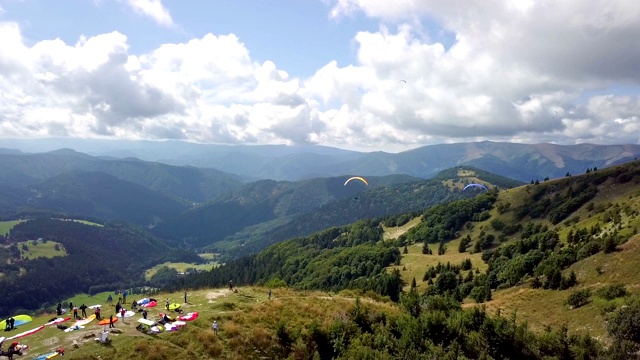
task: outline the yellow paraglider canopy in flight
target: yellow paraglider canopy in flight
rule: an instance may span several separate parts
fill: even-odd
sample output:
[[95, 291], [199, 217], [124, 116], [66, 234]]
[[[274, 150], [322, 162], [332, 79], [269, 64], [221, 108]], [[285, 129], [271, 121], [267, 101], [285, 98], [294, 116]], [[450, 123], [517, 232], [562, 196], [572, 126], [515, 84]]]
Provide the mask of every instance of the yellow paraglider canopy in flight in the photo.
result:
[[353, 177], [352, 177], [345, 181], [347, 182], [344, 183], [345, 187], [351, 180], [359, 180], [363, 182], [367, 185], [368, 185], [368, 183], [364, 178], [357, 176]]

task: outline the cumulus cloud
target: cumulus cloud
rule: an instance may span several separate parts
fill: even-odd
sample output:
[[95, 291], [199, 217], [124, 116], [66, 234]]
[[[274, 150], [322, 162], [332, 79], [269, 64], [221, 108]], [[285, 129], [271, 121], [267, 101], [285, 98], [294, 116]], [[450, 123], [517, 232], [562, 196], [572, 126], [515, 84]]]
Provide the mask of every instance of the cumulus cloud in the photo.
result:
[[168, 9], [163, 5], [161, 0], [125, 0], [125, 3], [136, 12], [144, 16], [147, 16], [151, 18], [158, 24], [164, 26], [170, 27], [174, 25], [173, 20]]
[[[335, 0], [330, 16], [338, 18], [359, 12], [382, 21], [378, 31], [358, 32], [354, 38], [357, 62], [341, 66], [333, 60], [306, 78], [294, 78], [272, 61], [257, 62], [238, 36], [209, 34], [181, 43], [166, 43], [143, 55], [130, 52], [126, 35], [116, 32], [81, 39], [73, 45], [54, 39], [28, 44], [16, 23], [0, 22], [0, 133], [10, 136], [64, 136], [172, 139], [222, 143], [317, 143], [352, 148], [394, 150], [430, 143], [482, 140], [567, 143], [586, 142], [603, 143], [640, 142], [640, 63], [640, 46], [633, 35], [640, 32], [640, 2], [619, 0], [567, 1], [436, 0], [432, 1]], [[455, 36], [453, 44], [441, 44], [430, 37], [425, 25], [420, 25], [422, 17], [430, 17]], [[164, 10], [170, 25], [172, 19], [160, 1], [138, 1], [139, 8]], [[620, 85], [632, 91], [615, 91]]]
[[0, 131], [7, 136], [62, 136], [173, 139], [225, 143], [310, 143], [310, 137], [324, 129], [316, 111], [300, 93], [299, 80], [290, 78], [272, 62], [257, 63], [252, 61], [246, 48], [235, 35], [217, 36], [211, 34], [183, 43], [162, 45], [148, 54], [130, 55], [126, 36], [117, 32], [81, 39], [75, 44], [69, 45], [60, 40], [41, 41], [31, 46], [25, 44], [17, 24], [0, 22], [0, 110]]
[[[430, 1], [336, 0], [330, 15], [337, 18], [359, 12], [399, 28], [394, 32], [382, 27], [380, 32], [358, 34], [360, 66], [373, 70], [378, 82], [407, 78], [408, 84], [400, 91], [402, 99], [391, 93], [385, 96], [395, 107], [395, 112], [386, 118], [388, 124], [396, 123], [398, 128], [409, 129], [418, 136], [433, 140], [486, 138], [507, 140], [525, 138], [553, 139], [558, 142], [593, 141], [601, 142], [638, 141], [637, 135], [621, 132], [638, 123], [635, 118], [621, 115], [635, 112], [632, 102], [638, 101], [637, 95], [623, 101], [614, 96], [618, 105], [608, 112], [592, 104], [596, 99], [591, 99], [588, 106], [575, 105], [585, 90], [604, 90], [624, 84], [637, 88], [640, 84], [640, 65], [634, 60], [640, 56], [640, 47], [632, 34], [640, 32], [640, 24], [634, 20], [640, 15], [640, 3], [628, 0], [586, 2], [582, 1], [503, 1], [499, 0], [479, 1]], [[423, 35], [417, 24], [426, 15], [455, 35], [455, 41], [449, 49]], [[358, 107], [370, 115], [375, 111]], [[398, 140], [411, 138], [402, 134]]]

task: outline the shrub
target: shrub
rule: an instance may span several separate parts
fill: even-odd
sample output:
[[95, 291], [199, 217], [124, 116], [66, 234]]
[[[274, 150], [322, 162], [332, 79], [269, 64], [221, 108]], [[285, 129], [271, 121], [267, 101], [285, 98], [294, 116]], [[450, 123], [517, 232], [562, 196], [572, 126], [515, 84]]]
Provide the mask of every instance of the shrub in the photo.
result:
[[632, 341], [636, 343], [640, 343], [640, 303], [636, 301], [628, 306], [620, 308], [613, 313], [607, 324], [607, 329], [610, 335], [616, 339]]
[[612, 300], [620, 297], [624, 297], [629, 294], [624, 285], [620, 284], [615, 284], [601, 288], [596, 291], [596, 296], [603, 298], [607, 300]]
[[485, 285], [481, 286], [477, 286], [472, 289], [470, 295], [471, 298], [478, 303], [486, 302], [491, 300], [491, 291], [489, 287]]
[[589, 289], [584, 289], [575, 291], [570, 294], [565, 303], [573, 308], [578, 308], [585, 305], [590, 302], [591, 292]]

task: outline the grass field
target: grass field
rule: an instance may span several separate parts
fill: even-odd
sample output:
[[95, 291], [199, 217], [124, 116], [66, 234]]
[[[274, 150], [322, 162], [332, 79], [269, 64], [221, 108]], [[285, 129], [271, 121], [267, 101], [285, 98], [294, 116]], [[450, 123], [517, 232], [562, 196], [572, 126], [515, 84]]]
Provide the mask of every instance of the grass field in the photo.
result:
[[207, 270], [205, 271], [211, 270], [212, 267], [219, 266], [216, 262], [212, 262], [205, 264], [196, 264], [180, 262], [181, 263], [169, 262], [165, 262], [165, 263], [157, 265], [150, 269], [145, 272], [145, 279], [149, 280], [157, 273], [158, 269], [165, 266], [174, 269], [179, 272], [183, 272], [190, 268], [194, 268], [197, 270]]
[[[481, 253], [474, 254], [464, 253], [458, 253], [458, 249], [460, 238], [447, 243], [447, 248], [444, 255], [435, 255], [437, 253], [439, 244], [430, 244], [429, 246], [434, 255], [429, 255], [422, 254], [423, 243], [413, 244], [407, 246], [408, 253], [402, 255], [401, 265], [388, 267], [391, 270], [396, 269], [400, 270], [402, 278], [406, 285], [405, 290], [409, 288], [413, 278], [415, 277], [418, 289], [424, 289], [427, 283], [422, 280], [427, 269], [431, 266], [435, 266], [439, 262], [444, 263], [459, 264], [466, 259], [471, 259], [472, 263], [473, 269], [477, 268], [484, 272], [488, 266], [481, 260]], [[412, 227], [420, 223], [420, 216], [413, 219], [405, 225], [398, 227], [391, 227], [385, 228], [384, 239], [393, 239], [403, 234]], [[402, 252], [403, 248], [398, 249]]]
[[0, 222], [0, 235], [5, 236], [6, 236], [15, 225], [25, 221], [27, 220], [15, 220], [13, 221], [4, 221]]
[[[53, 241], [47, 241], [46, 243], [32, 240], [22, 243], [18, 243], [18, 246], [21, 250], [22, 256], [26, 259], [33, 259], [41, 257], [50, 258], [61, 256], [65, 256], [66, 252], [62, 244], [57, 243]], [[22, 250], [22, 246], [26, 244], [28, 248], [28, 251]], [[58, 246], [58, 250], [56, 250], [56, 246]]]
[[[183, 303], [183, 292], [158, 294], [156, 298], [163, 303], [167, 299], [180, 303], [184, 312], [198, 312], [200, 317], [188, 323], [184, 329], [174, 332], [166, 332], [156, 335], [148, 335], [135, 330], [140, 314], [115, 323], [116, 328], [109, 334], [110, 344], [102, 344], [95, 340], [102, 329], [94, 320], [83, 329], [66, 333], [54, 327], [46, 327], [41, 331], [19, 341], [30, 346], [22, 358], [29, 359], [61, 347], [65, 349], [65, 359], [165, 359], [169, 358], [188, 359], [202, 359], [221, 358], [228, 359], [261, 358], [260, 352], [277, 343], [274, 329], [281, 320], [286, 319], [286, 328], [293, 333], [301, 331], [302, 326], [307, 326], [314, 321], [326, 326], [350, 310], [356, 299], [343, 295], [332, 295], [321, 292], [297, 292], [285, 288], [273, 290], [273, 298], [268, 300], [267, 289], [254, 287], [238, 288], [237, 294], [225, 289], [205, 289], [188, 293], [188, 303]], [[2, 334], [7, 336], [41, 326], [55, 316], [51, 313], [35, 317], [33, 322], [22, 326], [13, 332]], [[70, 299], [76, 304], [105, 304], [107, 292], [92, 297], [80, 296]], [[363, 299], [365, 306], [383, 310], [393, 313], [399, 310], [392, 304]], [[149, 309], [148, 319], [158, 319], [164, 308], [160, 306]], [[219, 335], [215, 335], [210, 326], [215, 319], [219, 324]], [[102, 316], [108, 318], [112, 311], [110, 306], [104, 306]], [[69, 320], [66, 325], [73, 323]]]

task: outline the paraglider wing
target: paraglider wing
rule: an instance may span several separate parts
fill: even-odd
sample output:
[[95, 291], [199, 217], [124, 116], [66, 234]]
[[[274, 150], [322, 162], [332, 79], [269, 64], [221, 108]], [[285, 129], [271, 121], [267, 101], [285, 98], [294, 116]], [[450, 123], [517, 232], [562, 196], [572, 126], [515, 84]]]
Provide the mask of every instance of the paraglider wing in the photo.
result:
[[482, 188], [486, 191], [488, 191], [488, 190], [484, 185], [480, 184], [473, 183], [466, 185], [463, 189], [463, 191], [470, 187], [477, 187]]
[[351, 180], [359, 180], [363, 182], [367, 185], [368, 185], [368, 183], [364, 178], [357, 176], [356, 177], [352, 177], [345, 181], [347, 182], [344, 183], [345, 187]]

